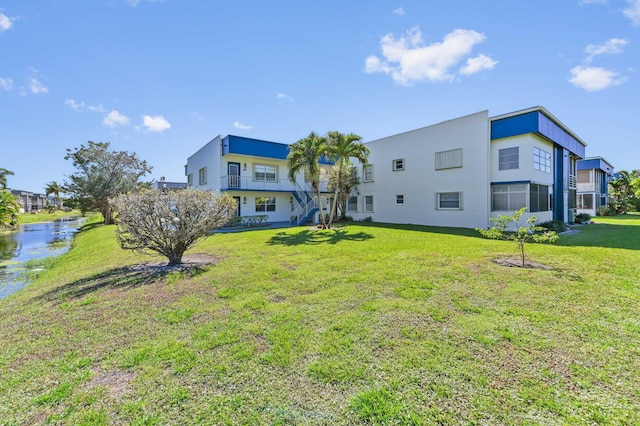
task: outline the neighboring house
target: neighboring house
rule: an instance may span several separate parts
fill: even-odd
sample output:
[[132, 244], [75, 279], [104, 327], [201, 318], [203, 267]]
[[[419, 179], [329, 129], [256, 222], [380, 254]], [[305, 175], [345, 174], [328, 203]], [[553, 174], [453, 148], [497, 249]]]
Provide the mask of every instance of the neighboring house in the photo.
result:
[[585, 213], [594, 216], [599, 215], [599, 207], [606, 207], [609, 202], [608, 184], [613, 175], [613, 166], [602, 157], [590, 157], [578, 161], [577, 168], [578, 172], [577, 177], [577, 213]]
[[361, 184], [358, 189], [359, 195], [350, 196], [347, 214], [356, 219], [371, 217], [372, 221], [472, 228], [490, 226], [489, 218], [507, 214], [524, 207], [541, 222], [552, 220], [573, 221], [576, 213], [576, 161], [583, 157], [586, 144], [543, 107], [534, 108], [489, 118], [487, 110], [477, 113], [366, 143], [370, 150], [369, 164], [362, 166]]
[[154, 181], [152, 186], [154, 190], [173, 191], [171, 190], [186, 189], [187, 187], [187, 183], [181, 182], [175, 182], [165, 181], [165, 177], [161, 177], [159, 181]]
[[[288, 154], [288, 144], [229, 135], [224, 137], [217, 136], [188, 158], [185, 173], [187, 177], [187, 184], [190, 188], [226, 192], [234, 197], [238, 208], [236, 214], [240, 216], [267, 215], [269, 222], [291, 222], [295, 224], [302, 224], [317, 216], [319, 210], [311, 186], [305, 181], [304, 176], [299, 176], [295, 184], [288, 179], [288, 170], [286, 164], [286, 158]], [[321, 163], [324, 172], [320, 187], [322, 194], [328, 195], [326, 187], [326, 173], [331, 165], [326, 161]], [[327, 205], [325, 200], [322, 205], [325, 210]]]
[[28, 191], [18, 190], [11, 190], [11, 193], [15, 196], [18, 201], [20, 205], [20, 209], [22, 213], [26, 213], [37, 212], [45, 208], [47, 202], [47, 198], [45, 194], [33, 193]]

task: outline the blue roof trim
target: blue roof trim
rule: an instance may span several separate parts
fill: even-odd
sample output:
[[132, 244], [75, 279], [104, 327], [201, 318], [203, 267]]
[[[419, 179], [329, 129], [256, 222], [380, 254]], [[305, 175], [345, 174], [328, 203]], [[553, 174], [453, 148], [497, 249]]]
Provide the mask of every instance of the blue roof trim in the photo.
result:
[[515, 184], [529, 184], [533, 182], [530, 180], [521, 180], [519, 181], [507, 181], [495, 182], [491, 182], [491, 185], [496, 185]]
[[228, 135], [222, 139], [222, 152], [223, 156], [229, 154], [237, 154], [261, 157], [285, 160], [288, 153], [288, 145], [280, 143], [242, 137], [232, 135]]
[[609, 175], [613, 175], [613, 167], [601, 158], [592, 158], [588, 159], [580, 160], [577, 163], [577, 170], [590, 170], [594, 169], [603, 171]]
[[543, 112], [538, 110], [491, 121], [491, 140], [493, 140], [525, 134], [530, 133], [535, 133], [566, 149], [580, 158], [584, 158], [585, 154], [585, 146], [550, 118], [546, 116]]
[[[289, 150], [289, 145], [281, 143], [243, 137], [232, 135], [227, 135], [222, 140], [222, 155], [233, 154], [237, 154], [282, 160], [286, 160]], [[320, 164], [331, 165], [335, 162], [327, 160], [323, 155], [319, 161]]]

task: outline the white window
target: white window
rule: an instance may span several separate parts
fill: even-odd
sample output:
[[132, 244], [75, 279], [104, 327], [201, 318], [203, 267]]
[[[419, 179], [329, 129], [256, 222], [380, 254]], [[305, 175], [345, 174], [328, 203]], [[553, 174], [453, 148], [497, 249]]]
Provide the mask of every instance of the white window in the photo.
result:
[[363, 167], [363, 182], [369, 182], [373, 181], [374, 178], [373, 173], [373, 165], [371, 164], [365, 164]]
[[462, 148], [461, 148], [437, 152], [435, 154], [435, 169], [438, 170], [444, 169], [457, 168], [462, 167]]
[[577, 172], [577, 182], [580, 183], [592, 183], [592, 174], [590, 170], [583, 170]]
[[529, 211], [534, 212], [549, 211], [550, 201], [550, 196], [549, 186], [545, 185], [531, 183], [529, 186]]
[[548, 173], [551, 173], [551, 153], [547, 152], [536, 147], [534, 147], [534, 170], [537, 170]]
[[276, 210], [276, 201], [275, 197], [255, 197], [255, 212], [272, 212]]
[[364, 196], [364, 212], [373, 212], [373, 196], [369, 195], [368, 196]]
[[519, 147], [512, 147], [512, 148], [499, 149], [499, 170], [504, 170], [519, 169]]
[[527, 184], [497, 184], [492, 186], [492, 211], [514, 211], [527, 206], [526, 202], [527, 200]]
[[405, 170], [405, 160], [403, 159], [396, 159], [392, 161], [392, 167], [393, 171], [400, 171]]
[[187, 182], [188, 186], [192, 186], [193, 182], [193, 176], [190, 172], [187, 176]]
[[578, 208], [581, 209], [593, 209], [595, 208], [594, 203], [594, 194], [577, 194], [577, 198]]
[[400, 194], [398, 195], [396, 195], [396, 203], [399, 204], [403, 204], [404, 202], [404, 195]]
[[277, 167], [273, 165], [254, 164], [254, 181], [271, 182], [275, 182], [277, 174]]
[[347, 201], [347, 211], [352, 212], [357, 212], [357, 201], [358, 197], [356, 196], [350, 196]]
[[207, 182], [207, 168], [205, 167], [199, 169], [199, 185], [205, 185]]
[[441, 193], [437, 193], [437, 209], [441, 209], [462, 210], [462, 200], [461, 192], [443, 192]]

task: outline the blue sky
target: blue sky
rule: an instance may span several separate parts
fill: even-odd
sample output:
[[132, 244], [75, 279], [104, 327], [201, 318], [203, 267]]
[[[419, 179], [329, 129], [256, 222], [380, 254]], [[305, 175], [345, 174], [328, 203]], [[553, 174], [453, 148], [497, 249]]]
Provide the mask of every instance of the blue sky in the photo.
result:
[[494, 116], [541, 104], [587, 143], [587, 156], [604, 156], [618, 170], [640, 169], [640, 148], [636, 130], [640, 109], [640, 0], [552, 0], [526, 1], [430, 0], [353, 2], [329, 0], [320, 2], [289, 1], [101, 0], [0, 0], [0, 166], [14, 171], [8, 186], [38, 192], [51, 180], [62, 182], [74, 169], [64, 158], [67, 149], [92, 141], [110, 142], [113, 149], [133, 151], [154, 166], [152, 178], [183, 182], [186, 159], [216, 135], [232, 134], [290, 144], [312, 132], [355, 132], [368, 141], [487, 109]]

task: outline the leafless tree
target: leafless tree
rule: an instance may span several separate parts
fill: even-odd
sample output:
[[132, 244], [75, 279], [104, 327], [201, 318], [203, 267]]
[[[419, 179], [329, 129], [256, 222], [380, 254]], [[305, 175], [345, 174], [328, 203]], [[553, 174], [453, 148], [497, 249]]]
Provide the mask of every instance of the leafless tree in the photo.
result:
[[228, 194], [222, 195], [208, 191], [188, 189], [168, 192], [158, 191], [149, 191], [140, 193], [121, 195], [111, 201], [117, 212], [116, 223], [116, 237], [121, 247], [142, 253], [155, 252], [168, 258], [170, 265], [181, 264], [184, 252], [192, 247], [212, 230], [225, 225], [234, 215], [236, 208], [236, 201]]

